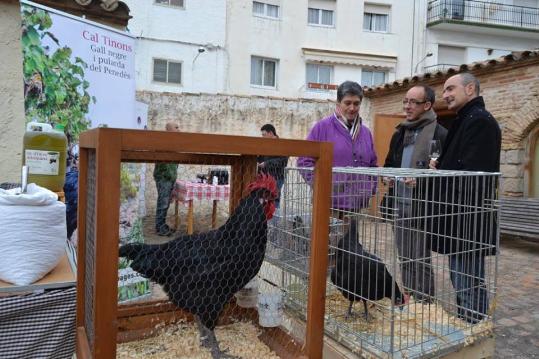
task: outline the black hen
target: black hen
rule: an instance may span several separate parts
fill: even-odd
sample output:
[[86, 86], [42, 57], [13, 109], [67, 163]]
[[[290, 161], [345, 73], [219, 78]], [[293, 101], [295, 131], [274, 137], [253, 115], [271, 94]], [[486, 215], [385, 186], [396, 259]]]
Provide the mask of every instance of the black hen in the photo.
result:
[[263, 262], [267, 239], [267, 220], [271, 218], [275, 209], [273, 202], [277, 195], [275, 180], [270, 176], [260, 175], [257, 180], [249, 186], [250, 193], [242, 199], [234, 212], [222, 227], [205, 233], [181, 236], [167, 243], [159, 245], [133, 244], [124, 245], [120, 248], [119, 255], [132, 260], [131, 268], [146, 277], [162, 285], [171, 302], [195, 315], [201, 334], [202, 344], [210, 349], [214, 358], [223, 357], [213, 331], [224, 307], [238, 290], [242, 289], [258, 272]]
[[364, 250], [362, 245], [358, 240], [358, 235], [357, 220], [353, 219], [350, 222], [350, 229], [338, 242], [336, 254], [336, 265], [332, 268], [331, 275], [331, 282], [336, 285], [342, 293], [350, 302], [346, 317], [352, 317], [352, 306], [354, 301], [363, 301], [365, 319], [368, 320], [367, 300], [375, 301], [386, 297], [391, 298], [392, 294], [393, 286], [395, 286], [395, 300], [394, 304], [399, 305], [405, 303], [405, 298], [381, 259], [374, 255]]

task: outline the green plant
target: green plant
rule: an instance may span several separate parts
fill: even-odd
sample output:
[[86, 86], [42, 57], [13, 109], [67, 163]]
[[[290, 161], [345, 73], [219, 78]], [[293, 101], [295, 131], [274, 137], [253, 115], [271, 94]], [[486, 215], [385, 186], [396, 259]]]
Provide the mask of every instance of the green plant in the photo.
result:
[[[118, 301], [123, 301], [136, 298], [144, 295], [150, 293], [150, 285], [149, 280], [142, 280], [142, 281], [118, 287]], [[128, 235], [126, 243], [144, 243], [143, 228], [143, 223], [141, 218], [137, 218], [134, 222]], [[120, 258], [118, 268], [121, 270], [130, 267], [131, 261], [125, 258]]]
[[138, 189], [135, 185], [136, 178], [132, 178], [127, 168], [122, 165], [120, 176], [120, 191], [121, 201], [123, 202], [130, 198], [134, 198], [137, 195]]
[[64, 125], [65, 131], [70, 143], [77, 140], [79, 134], [88, 128], [90, 123], [86, 117], [91, 100], [94, 104], [97, 100], [89, 94], [88, 89], [90, 85], [84, 78], [84, 70], [88, 65], [80, 58], [75, 56], [74, 63], [71, 62], [72, 50], [66, 46], [60, 47], [53, 52], [49, 54], [49, 48], [43, 44], [43, 39], [47, 37], [60, 46], [58, 39], [50, 32], [46, 30], [52, 26], [52, 21], [50, 16], [46, 11], [27, 6], [22, 6], [22, 44], [24, 61], [23, 70], [26, 117], [27, 122], [35, 117], [45, 122]]
[[[122, 242], [129, 243], [144, 243], [143, 223], [141, 218], [137, 218], [134, 222], [128, 235], [125, 241], [122, 240]], [[125, 269], [130, 265], [131, 261], [125, 258], [119, 258], [119, 269]]]
[[140, 297], [146, 294], [150, 293], [150, 284], [148, 280], [143, 281], [124, 286], [118, 288], [118, 301], [120, 302]]
[[144, 240], [142, 218], [137, 218], [133, 224], [131, 229], [128, 235], [127, 242], [130, 243], [142, 243], [145, 241]]

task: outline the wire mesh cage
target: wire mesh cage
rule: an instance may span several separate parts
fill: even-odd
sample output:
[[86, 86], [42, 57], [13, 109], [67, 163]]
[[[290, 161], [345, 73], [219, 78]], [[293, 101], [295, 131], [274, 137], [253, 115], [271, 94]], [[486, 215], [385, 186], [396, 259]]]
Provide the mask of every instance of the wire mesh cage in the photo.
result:
[[[274, 140], [193, 134], [105, 129], [97, 129], [81, 136], [78, 258], [79, 268], [77, 325], [78, 331], [77, 357], [114, 357], [220, 357], [224, 354], [245, 357], [321, 357], [323, 334], [313, 329], [323, 324], [323, 300], [313, 303], [303, 334], [293, 333], [284, 326], [283, 305], [285, 290], [277, 281], [271, 281], [259, 273], [270, 273], [264, 263], [269, 236], [268, 223], [276, 218], [279, 194], [283, 178], [275, 174], [257, 155], [282, 156], [289, 153], [317, 157], [320, 162], [312, 196], [324, 196], [324, 180], [329, 184], [331, 150], [327, 145], [287, 140]], [[310, 243], [326, 244], [324, 224], [329, 206], [325, 204], [309, 211], [320, 227], [309, 225]], [[312, 267], [305, 283], [313, 290], [325, 286], [324, 274], [326, 265], [322, 256], [322, 269]], [[146, 182], [144, 194], [137, 191], [137, 186]], [[279, 141], [281, 148], [275, 148], [272, 141]], [[174, 216], [169, 215], [174, 207]]]
[[[329, 263], [326, 274], [325, 333], [355, 352], [376, 357], [418, 357], [440, 355], [457, 350], [492, 334], [493, 324], [492, 316], [495, 306], [498, 240], [497, 173], [379, 168], [334, 168], [329, 236]], [[304, 318], [308, 306], [306, 294], [310, 248], [309, 231], [311, 223], [309, 215], [312, 204], [310, 180], [312, 168], [288, 168], [281, 211], [271, 223], [266, 261], [281, 269], [281, 286], [287, 290], [285, 305]]]

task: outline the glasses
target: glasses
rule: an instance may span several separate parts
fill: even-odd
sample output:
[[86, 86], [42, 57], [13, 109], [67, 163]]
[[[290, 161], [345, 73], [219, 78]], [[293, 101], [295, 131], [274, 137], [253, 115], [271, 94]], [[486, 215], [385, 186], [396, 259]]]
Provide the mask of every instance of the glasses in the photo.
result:
[[404, 99], [402, 102], [403, 105], [407, 105], [408, 104], [413, 105], [417, 105], [426, 103], [428, 101], [420, 101], [413, 99], [407, 100], [409, 99]]

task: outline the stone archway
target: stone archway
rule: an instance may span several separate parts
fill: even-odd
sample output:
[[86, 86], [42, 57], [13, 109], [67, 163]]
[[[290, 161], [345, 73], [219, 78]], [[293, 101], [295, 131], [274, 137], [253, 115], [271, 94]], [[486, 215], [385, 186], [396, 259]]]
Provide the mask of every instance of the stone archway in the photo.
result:
[[534, 168], [536, 171], [539, 167], [539, 160], [534, 160], [535, 156], [537, 137], [539, 134], [539, 98], [537, 96], [523, 106], [510, 117], [502, 121], [502, 163], [501, 168], [504, 181], [502, 187], [502, 191], [504, 195], [515, 196], [522, 196], [526, 197], [531, 196], [539, 197], [539, 193], [535, 190], [534, 185], [536, 181], [539, 181], [538, 174], [534, 176]]
[[503, 141], [504, 145], [509, 145], [508, 147], [504, 146], [504, 149], [511, 149], [510, 145], [517, 147], [529, 134], [536, 126], [539, 121], [539, 97], [535, 97], [534, 99], [523, 106], [506, 121], [503, 131]]
[[524, 167], [525, 193], [529, 197], [539, 198], [539, 116], [538, 116], [529, 132], [526, 148], [526, 152]]

